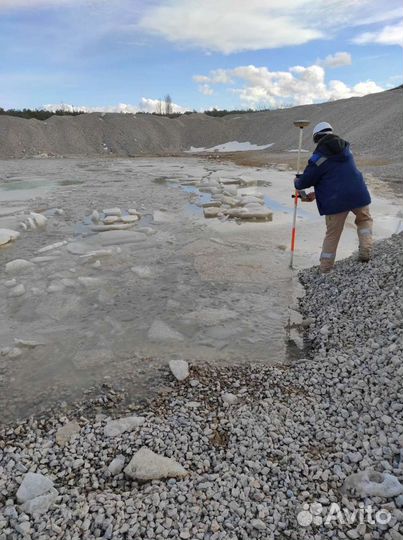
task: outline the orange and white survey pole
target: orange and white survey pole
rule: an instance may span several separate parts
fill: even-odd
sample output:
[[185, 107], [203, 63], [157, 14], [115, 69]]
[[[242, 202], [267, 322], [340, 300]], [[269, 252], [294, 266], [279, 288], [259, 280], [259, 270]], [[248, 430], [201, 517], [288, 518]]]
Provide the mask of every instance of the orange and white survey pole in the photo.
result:
[[[294, 208], [292, 229], [291, 242], [291, 249], [290, 268], [293, 268], [293, 261], [295, 248], [296, 238], [296, 222], [297, 214], [298, 198], [299, 198], [297, 189], [295, 190], [294, 197]], [[299, 127], [299, 143], [298, 147], [297, 168], [297, 175], [300, 174], [300, 162], [302, 143], [303, 132], [303, 128], [309, 126], [310, 122], [306, 120], [298, 120], [294, 122], [294, 126]]]

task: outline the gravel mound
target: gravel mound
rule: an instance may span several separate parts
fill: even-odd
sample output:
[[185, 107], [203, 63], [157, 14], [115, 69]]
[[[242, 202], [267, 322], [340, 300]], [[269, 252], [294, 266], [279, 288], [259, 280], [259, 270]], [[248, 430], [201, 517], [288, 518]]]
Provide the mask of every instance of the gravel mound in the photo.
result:
[[[294, 149], [297, 139], [293, 121], [300, 118], [309, 119], [313, 125], [322, 120], [329, 121], [339, 134], [352, 142], [354, 150], [375, 157], [394, 159], [400, 155], [403, 120], [400, 109], [403, 88], [395, 90], [332, 102], [250, 114], [232, 115], [218, 118], [196, 113], [173, 119], [143, 114], [116, 114], [94, 113], [68, 117], [53, 116], [48, 121], [27, 120], [9, 116], [0, 116], [0, 158], [12, 158], [34, 156], [116, 156], [165, 155], [189, 150], [191, 146], [208, 148], [234, 141], [263, 145], [274, 143], [270, 150], [276, 152]], [[304, 142], [305, 148], [311, 148], [311, 128], [306, 131]]]
[[[307, 358], [286, 366], [265, 367], [201, 368], [191, 367], [189, 377], [179, 383], [171, 374], [165, 393], [149, 407], [137, 408], [144, 421], [136, 428], [113, 437], [104, 437], [108, 414], [94, 415], [94, 404], [87, 400], [76, 409], [38, 419], [33, 419], [2, 429], [0, 449], [0, 539], [30, 536], [34, 539], [64, 538], [69, 539], [204, 539], [208, 540], [271, 539], [319, 540], [352, 538], [398, 540], [403, 536], [403, 465], [402, 320], [401, 305], [403, 233], [377, 244], [373, 260], [366, 265], [351, 258], [336, 264], [334, 272], [323, 277], [315, 267], [300, 274], [307, 293], [301, 304], [310, 351]], [[126, 477], [123, 468], [142, 447], [174, 461], [188, 473], [185, 477], [141, 482]], [[24, 514], [15, 495], [27, 472], [42, 474], [50, 480], [55, 500], [43, 514]], [[55, 433], [75, 415], [81, 429], [59, 447]], [[341, 519], [326, 521], [335, 503], [342, 511]], [[117, 397], [112, 391], [99, 397], [101, 403]], [[120, 415], [132, 414], [136, 407], [131, 407]], [[368, 520], [367, 509], [375, 511]]]

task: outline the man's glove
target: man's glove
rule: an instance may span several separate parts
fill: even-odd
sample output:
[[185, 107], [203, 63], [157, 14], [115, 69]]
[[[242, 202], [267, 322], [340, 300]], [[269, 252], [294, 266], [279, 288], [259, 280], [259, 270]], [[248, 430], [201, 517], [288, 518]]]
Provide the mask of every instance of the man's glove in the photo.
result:
[[306, 195], [305, 197], [301, 199], [304, 202], [311, 202], [315, 200], [316, 199], [315, 192], [311, 192], [307, 194]]
[[[315, 200], [316, 196], [315, 197], [315, 192], [306, 193], [306, 191], [304, 190], [297, 190], [298, 198], [300, 198], [302, 202], [311, 202]], [[295, 198], [295, 194], [293, 194], [292, 197]]]

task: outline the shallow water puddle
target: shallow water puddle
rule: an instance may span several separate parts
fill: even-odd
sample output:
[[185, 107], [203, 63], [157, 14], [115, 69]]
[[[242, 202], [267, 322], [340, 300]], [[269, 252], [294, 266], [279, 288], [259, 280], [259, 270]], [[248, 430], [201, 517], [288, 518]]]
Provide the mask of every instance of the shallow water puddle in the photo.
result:
[[47, 192], [56, 189], [60, 186], [67, 186], [80, 185], [84, 183], [84, 181], [80, 179], [67, 179], [63, 180], [40, 178], [33, 178], [31, 179], [13, 180], [0, 184], [0, 194], [2, 201], [6, 202], [13, 201], [26, 201], [36, 197], [40, 197]]
[[196, 180], [189, 180], [188, 182], [184, 179], [173, 178], [169, 176], [160, 176], [152, 179], [152, 182], [159, 185], [164, 185], [168, 187], [179, 188], [184, 192], [197, 197], [197, 200], [188, 203], [185, 209], [185, 213], [194, 215], [203, 216], [203, 211], [201, 205], [212, 201], [212, 193], [202, 192], [192, 184], [196, 182]]
[[179, 185], [183, 191], [190, 194], [194, 194], [197, 198], [196, 202], [189, 202], [186, 208], [186, 212], [189, 213], [198, 215], [203, 216], [203, 211], [202, 204], [208, 203], [212, 201], [212, 197], [211, 193], [205, 192], [201, 192], [197, 187], [189, 185], [183, 185]]
[[38, 179], [32, 179], [30, 180], [19, 180], [6, 183], [0, 186], [0, 189], [4, 191], [23, 190], [31, 189], [35, 189], [49, 186], [54, 183], [48, 180]]
[[[93, 223], [90, 216], [89, 215], [84, 217], [83, 221], [74, 225], [74, 227], [73, 231], [75, 236], [87, 236], [97, 234], [89, 228], [93, 225]], [[102, 214], [100, 214], [100, 219], [103, 219], [101, 218]]]
[[84, 184], [84, 180], [81, 180], [75, 179], [73, 180], [64, 180], [57, 182], [60, 186], [64, 186], [79, 185]]
[[[200, 191], [200, 188], [190, 184], [194, 182], [190, 180], [188, 184], [173, 179], [167, 180], [165, 176], [154, 180], [158, 183], [163, 184], [168, 183], [175, 188], [179, 188], [186, 193], [195, 196], [195, 199], [188, 203], [185, 211], [189, 214], [200, 216], [203, 216], [203, 204], [209, 203], [214, 201], [213, 195], [209, 192]], [[239, 193], [247, 193], [252, 195], [256, 191], [258, 187], [265, 188], [264, 199], [264, 206], [268, 209], [274, 212], [273, 221], [278, 213], [287, 214], [292, 214], [293, 210], [293, 201], [290, 197], [290, 203], [288, 206], [278, 201], [267, 194], [267, 188], [271, 186], [271, 182], [260, 180], [256, 182], [256, 188], [244, 188], [240, 187], [238, 190]], [[298, 209], [298, 217], [301, 219], [312, 219], [312, 213], [304, 210], [300, 205]]]
[[[292, 198], [289, 206], [286, 205], [280, 202], [265, 194], [264, 197], [265, 204], [267, 207], [275, 212], [280, 212], [284, 214], [292, 214], [294, 210], [294, 204]], [[312, 213], [305, 210], [299, 204], [298, 208], [298, 212], [297, 216], [301, 218], [312, 219]]]
[[[169, 188], [179, 188], [184, 192], [190, 195], [190, 199], [185, 208], [185, 213], [192, 216], [203, 217], [203, 205], [214, 201], [215, 199], [211, 192], [200, 189], [200, 181], [211, 176], [212, 173], [218, 173], [217, 169], [209, 169], [205, 166], [205, 171], [209, 171], [209, 174], [199, 177], [184, 175], [186, 177], [163, 175], [153, 178], [152, 182], [159, 185], [163, 185]], [[234, 177], [230, 176], [226, 176], [227, 181], [225, 185], [232, 188], [237, 187], [238, 194], [253, 195], [259, 190], [264, 196], [264, 206], [269, 210], [273, 211], [273, 221], [278, 222], [280, 214], [287, 215], [292, 215], [294, 206], [291, 196], [292, 190], [290, 190], [290, 196], [289, 205], [272, 196], [271, 191], [276, 192], [276, 188], [269, 179], [261, 178], [256, 178], [252, 185], [246, 186], [239, 185], [239, 174]], [[300, 204], [298, 208], [298, 220], [311, 220], [314, 218], [313, 213], [304, 209]], [[220, 222], [235, 221], [239, 221], [238, 219], [228, 218]], [[252, 221], [240, 220], [240, 222], [254, 222]], [[233, 177], [233, 184], [229, 181]]]
[[386, 215], [378, 216], [376, 220], [376, 226], [383, 228], [391, 234], [397, 234], [403, 231], [403, 218], [398, 215], [394, 216]]
[[17, 180], [1, 184], [0, 189], [1, 199], [5, 202], [17, 200], [22, 201], [28, 200], [38, 196], [57, 187], [57, 182], [45, 179], [38, 179], [23, 180]]

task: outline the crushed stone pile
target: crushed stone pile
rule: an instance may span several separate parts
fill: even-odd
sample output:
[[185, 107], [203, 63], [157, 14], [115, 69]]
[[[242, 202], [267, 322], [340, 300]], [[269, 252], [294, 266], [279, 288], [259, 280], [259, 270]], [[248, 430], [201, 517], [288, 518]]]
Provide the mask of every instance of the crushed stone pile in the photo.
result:
[[375, 245], [374, 259], [366, 265], [352, 257], [337, 264], [333, 273], [323, 276], [315, 268], [301, 272], [301, 279], [307, 291], [301, 302], [305, 330], [311, 345], [309, 356], [284, 367], [240, 366], [229, 368], [190, 368], [190, 373], [167, 382], [167, 391], [148, 407], [121, 411], [122, 418], [111, 419], [108, 414], [95, 414], [87, 402], [75, 410], [65, 409], [42, 419], [32, 419], [5, 427], [0, 434], [0, 538], [65, 539], [175, 539], [226, 540], [273, 539], [318, 540], [331, 539], [400, 540], [403, 536], [403, 468], [402, 317], [401, 306], [403, 233]]
[[[54, 116], [46, 121], [28, 120], [4, 115], [0, 117], [0, 158], [17, 158], [35, 156], [43, 157], [56, 156], [112, 156], [169, 155], [197, 148], [210, 148], [229, 143], [249, 143], [253, 145], [271, 145], [270, 152], [287, 151], [295, 148], [296, 135], [293, 121], [300, 118], [309, 119], [313, 125], [322, 120], [330, 122], [341, 136], [352, 142], [354, 150], [374, 157], [398, 158], [400, 154], [403, 123], [400, 106], [403, 89], [399, 88], [393, 90], [370, 95], [331, 102], [256, 113], [238, 115], [234, 114], [219, 118], [196, 113], [172, 119], [153, 115], [133, 114], [92, 113], [69, 117]], [[311, 148], [311, 130], [307, 129], [304, 136], [304, 148]]]

